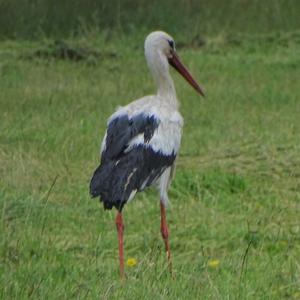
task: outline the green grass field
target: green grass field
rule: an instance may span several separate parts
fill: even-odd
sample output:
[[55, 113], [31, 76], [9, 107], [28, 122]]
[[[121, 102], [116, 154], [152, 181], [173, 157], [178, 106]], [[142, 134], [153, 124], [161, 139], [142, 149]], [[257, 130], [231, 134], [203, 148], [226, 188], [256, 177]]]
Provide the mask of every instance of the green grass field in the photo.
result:
[[267, 33], [271, 31], [291, 31], [300, 29], [300, 20], [299, 16], [300, 2], [296, 0], [208, 0], [163, 0], [112, 0], [108, 1], [104, 0], [73, 0], [72, 3], [66, 0], [53, 2], [53, 0], [0, 0], [0, 39], [10, 38], [35, 39], [43, 37], [62, 38], [69, 36], [77, 36], [96, 29], [107, 32], [109, 36], [114, 35], [143, 32], [145, 34], [157, 28], [162, 28], [166, 31], [176, 33], [176, 38], [180, 35], [187, 37], [196, 33], [209, 34], [219, 34], [220, 32]]
[[300, 123], [299, 85], [300, 67], [300, 33], [295, 31], [268, 35], [219, 35], [207, 39], [203, 47], [198, 47], [197, 41], [185, 44], [183, 39], [179, 41], [178, 53], [191, 71], [206, 89], [207, 97], [202, 99], [173, 71], [182, 113], [185, 118], [184, 136], [175, 179], [170, 190], [171, 205], [168, 214], [175, 279], [171, 278], [168, 272], [160, 231], [159, 200], [155, 192], [150, 190], [137, 196], [124, 210], [125, 228], [125, 258], [135, 258], [138, 264], [126, 267], [127, 281], [123, 284], [119, 281], [117, 236], [114, 223], [115, 211], [104, 211], [98, 201], [90, 199], [88, 192], [89, 180], [98, 161], [99, 146], [105, 129], [106, 120], [116, 107], [155, 91], [143, 57], [143, 38], [124, 37], [109, 42], [97, 35], [70, 41], [71, 45], [83, 46], [100, 51], [100, 56], [81, 61], [35, 58], [34, 50], [47, 48], [50, 41], [2, 41], [0, 48], [0, 205], [1, 209], [0, 240], [0, 299], [7, 299], [237, 299], [300, 299], [300, 145], [299, 141]]

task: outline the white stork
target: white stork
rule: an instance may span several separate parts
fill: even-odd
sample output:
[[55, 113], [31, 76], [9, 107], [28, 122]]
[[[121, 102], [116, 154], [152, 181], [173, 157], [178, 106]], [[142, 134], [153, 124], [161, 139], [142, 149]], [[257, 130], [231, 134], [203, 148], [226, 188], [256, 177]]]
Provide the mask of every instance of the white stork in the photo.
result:
[[101, 150], [101, 163], [95, 171], [90, 184], [90, 193], [92, 197], [100, 197], [105, 209], [111, 209], [115, 207], [118, 211], [116, 218], [116, 225], [118, 233], [120, 269], [120, 276], [124, 278], [123, 236], [124, 227], [122, 213], [123, 206], [134, 197], [136, 193], [152, 185], [157, 185], [160, 198], [161, 220], [161, 234], [165, 244], [169, 267], [171, 272], [171, 258], [165, 208], [169, 202], [167, 193], [175, 166], [175, 160], [180, 147], [183, 119], [178, 110], [179, 105], [177, 99], [174, 84], [169, 72], [169, 64], [175, 68], [191, 85], [199, 93], [204, 97], [204, 92], [180, 61], [176, 53], [174, 39], [163, 31], [157, 31], [149, 34], [145, 41], [145, 54], [148, 65], [158, 88], [156, 95], [146, 96], [118, 109], [108, 120], [106, 133], [103, 140]]

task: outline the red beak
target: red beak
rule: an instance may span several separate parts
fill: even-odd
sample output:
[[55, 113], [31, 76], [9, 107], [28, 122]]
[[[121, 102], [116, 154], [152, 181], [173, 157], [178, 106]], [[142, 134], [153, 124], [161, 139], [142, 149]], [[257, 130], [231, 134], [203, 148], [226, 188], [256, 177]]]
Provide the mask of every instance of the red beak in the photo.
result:
[[190, 84], [197, 92], [203, 96], [205, 96], [203, 89], [200, 86], [193, 78], [192, 76], [187, 69], [181, 62], [178, 56], [175, 51], [172, 51], [172, 57], [168, 59], [170, 65], [174, 67]]

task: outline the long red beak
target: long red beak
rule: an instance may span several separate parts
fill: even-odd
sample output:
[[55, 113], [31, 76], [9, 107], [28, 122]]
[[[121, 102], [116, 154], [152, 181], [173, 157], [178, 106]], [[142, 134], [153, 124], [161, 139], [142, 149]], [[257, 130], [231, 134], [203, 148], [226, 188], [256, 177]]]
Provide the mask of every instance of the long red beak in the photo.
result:
[[187, 69], [181, 62], [178, 56], [175, 51], [172, 51], [172, 57], [168, 59], [170, 65], [174, 67], [190, 84], [197, 92], [203, 96], [205, 96], [204, 92], [200, 85], [194, 80], [192, 76]]

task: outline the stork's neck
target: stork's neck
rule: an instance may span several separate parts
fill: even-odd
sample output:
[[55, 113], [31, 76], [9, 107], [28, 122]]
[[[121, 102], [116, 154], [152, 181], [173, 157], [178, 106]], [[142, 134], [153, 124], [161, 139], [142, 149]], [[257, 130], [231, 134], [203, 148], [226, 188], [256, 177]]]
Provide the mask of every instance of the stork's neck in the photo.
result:
[[149, 68], [153, 76], [158, 89], [157, 90], [157, 95], [164, 101], [169, 102], [169, 105], [174, 107], [176, 110], [178, 107], [178, 103], [174, 83], [170, 75], [169, 70], [169, 65], [166, 57], [157, 52], [149, 56], [147, 56], [147, 60]]
[[175, 89], [174, 83], [170, 75], [169, 71], [161, 74], [155, 78], [155, 80], [157, 85], [158, 91], [157, 89], [157, 94], [163, 98], [170, 101], [174, 100], [177, 104], [176, 90]]

